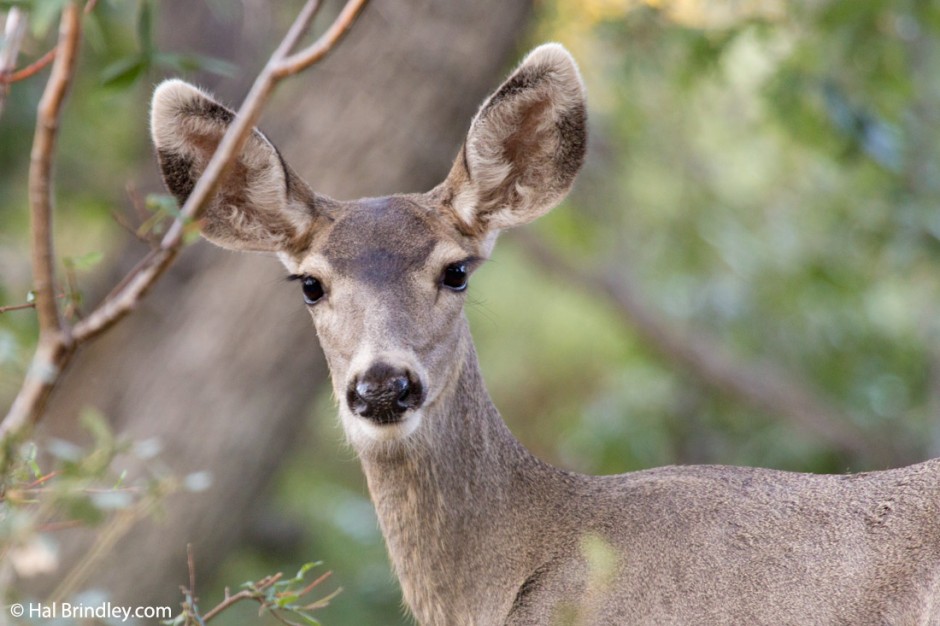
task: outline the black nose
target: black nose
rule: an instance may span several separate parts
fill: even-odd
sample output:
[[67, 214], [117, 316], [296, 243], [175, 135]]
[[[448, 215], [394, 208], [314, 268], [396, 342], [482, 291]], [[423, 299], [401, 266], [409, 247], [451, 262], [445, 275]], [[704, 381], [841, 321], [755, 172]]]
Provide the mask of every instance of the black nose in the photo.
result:
[[424, 400], [423, 386], [418, 378], [410, 371], [381, 362], [373, 364], [364, 374], [353, 379], [347, 388], [346, 399], [351, 412], [381, 424], [387, 424], [399, 421], [406, 410], [419, 408]]

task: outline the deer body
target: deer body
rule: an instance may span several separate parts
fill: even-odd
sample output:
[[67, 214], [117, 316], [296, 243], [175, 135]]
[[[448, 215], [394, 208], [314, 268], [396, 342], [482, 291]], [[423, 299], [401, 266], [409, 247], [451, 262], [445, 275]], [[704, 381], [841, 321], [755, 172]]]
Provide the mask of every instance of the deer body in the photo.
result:
[[[866, 475], [822, 476], [719, 466], [668, 467], [616, 476], [592, 477], [565, 472], [536, 459], [511, 435], [485, 390], [462, 305], [468, 277], [489, 254], [500, 230], [530, 221], [551, 209], [568, 191], [585, 154], [584, 92], [573, 59], [558, 45], [538, 47], [480, 109], [448, 178], [431, 192], [340, 203], [312, 192], [257, 130], [204, 214], [203, 235], [223, 247], [276, 253], [302, 289], [329, 364], [343, 428], [361, 460], [389, 553], [408, 605], [420, 623], [438, 625], [673, 624], [940, 624], [940, 461]], [[154, 94], [152, 132], [166, 183], [178, 198], [185, 199], [232, 118], [232, 113], [182, 81], [166, 81]]]
[[[427, 418], [441, 421], [447, 437], [408, 455], [366, 455], [361, 460], [392, 560], [408, 605], [422, 624], [750, 624], [940, 624], [940, 460], [906, 468], [865, 474], [824, 476], [739, 467], [709, 466], [667, 467], [622, 475], [595, 477], [563, 472], [536, 459], [514, 439], [486, 397], [472, 348], [467, 351], [462, 379], [479, 388], [455, 390], [455, 399]], [[593, 564], [587, 551], [592, 540], [618, 557], [611, 564]]]

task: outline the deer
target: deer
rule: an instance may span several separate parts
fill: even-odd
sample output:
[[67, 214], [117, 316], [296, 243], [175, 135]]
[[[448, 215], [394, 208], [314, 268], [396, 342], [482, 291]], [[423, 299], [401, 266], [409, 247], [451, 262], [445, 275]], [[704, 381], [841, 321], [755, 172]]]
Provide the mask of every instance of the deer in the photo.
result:
[[[500, 231], [528, 223], [549, 211], [567, 195], [584, 160], [587, 134], [585, 88], [575, 60], [561, 44], [544, 44], [530, 52], [473, 116], [463, 146], [444, 181], [429, 191], [341, 202], [317, 193], [300, 178], [261, 131], [254, 129], [237, 161], [205, 208], [199, 225], [204, 238], [226, 249], [275, 254], [300, 288], [327, 361], [343, 431], [359, 459], [404, 601], [417, 622], [424, 625], [679, 624], [940, 624], [940, 459], [897, 469], [842, 475], [817, 475], [758, 468], [710, 465], [668, 466], [618, 475], [588, 476], [553, 467], [527, 451], [508, 429], [485, 388], [464, 308], [470, 277], [489, 257]], [[155, 88], [151, 112], [152, 138], [166, 187], [181, 203], [186, 199], [235, 114], [198, 88], [171, 78]]]

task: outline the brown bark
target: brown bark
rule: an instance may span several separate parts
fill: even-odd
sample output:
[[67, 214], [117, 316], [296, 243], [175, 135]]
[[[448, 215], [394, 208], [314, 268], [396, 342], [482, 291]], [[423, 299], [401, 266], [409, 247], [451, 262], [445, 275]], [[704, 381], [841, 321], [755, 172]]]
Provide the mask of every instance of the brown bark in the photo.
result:
[[[178, 585], [187, 583], [186, 544], [193, 542], [202, 581], [245, 535], [252, 509], [262, 502], [271, 478], [300, 431], [313, 395], [323, 386], [326, 373], [307, 313], [282, 279], [283, 272], [273, 259], [233, 255], [200, 243], [183, 252], [180, 259], [131, 317], [80, 354], [51, 403], [51, 430], [69, 429], [81, 407], [94, 406], [112, 419], [117, 430], [135, 440], [158, 436], [163, 443], [162, 461], [177, 475], [208, 469], [215, 478], [210, 492], [170, 496], [160, 519], [143, 522], [118, 543], [89, 578], [88, 586], [109, 590], [112, 601], [138, 606], [178, 603]], [[413, 0], [369, 6], [342, 46], [320, 66], [279, 91], [262, 125], [295, 168], [319, 191], [342, 198], [430, 188], [445, 175], [476, 105], [500, 78], [527, 17], [530, 3], [493, 0], [426, 2]], [[65, 537], [64, 554], [73, 560], [83, 551], [82, 541]], [[141, 111], [141, 131], [145, 128], [146, 113]]]

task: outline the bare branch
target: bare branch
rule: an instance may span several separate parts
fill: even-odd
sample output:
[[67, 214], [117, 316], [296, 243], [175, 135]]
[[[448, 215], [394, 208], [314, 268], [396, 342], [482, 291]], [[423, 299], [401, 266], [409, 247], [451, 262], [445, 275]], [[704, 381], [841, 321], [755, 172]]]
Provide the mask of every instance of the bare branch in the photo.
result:
[[[187, 563], [189, 574], [189, 585], [188, 594], [195, 600], [196, 596], [195, 583], [195, 564], [193, 548], [191, 543], [187, 543]], [[229, 596], [227, 592], [225, 596]]]
[[272, 58], [283, 58], [289, 55], [310, 27], [321, 5], [320, 0], [307, 0], [304, 6], [273, 55]]
[[81, 11], [73, 1], [63, 8], [59, 34], [58, 53], [49, 79], [39, 105], [29, 173], [29, 200], [31, 220], [33, 277], [36, 294], [36, 305], [41, 336], [65, 331], [55, 298], [54, 291], [55, 260], [52, 229], [53, 209], [52, 178], [53, 159], [63, 102], [73, 79], [81, 33]]
[[59, 32], [58, 53], [47, 85], [39, 104], [29, 174], [29, 201], [31, 222], [33, 278], [40, 331], [39, 342], [25, 380], [6, 417], [0, 425], [0, 438], [19, 431], [32, 423], [45, 405], [53, 386], [74, 352], [75, 347], [60, 317], [54, 289], [54, 252], [52, 228], [52, 165], [61, 109], [74, 73], [81, 34], [81, 12], [73, 1], [63, 8]]
[[10, 305], [0, 306], [0, 314], [6, 313], [12, 311], [23, 310], [35, 308], [35, 302], [30, 302], [22, 304], [14, 305]]
[[369, 0], [350, 0], [328, 30], [311, 46], [280, 61], [275, 70], [275, 76], [279, 79], [299, 72], [322, 59], [338, 42], [350, 28]]
[[[214, 194], [227, 169], [241, 151], [263, 108], [278, 82], [295, 72], [277, 73], [290, 49], [284, 44], [298, 40], [312, 19], [318, 4], [315, 0], [309, 0], [295, 21], [284, 40], [255, 81], [232, 123], [220, 142], [213, 156], [180, 211], [180, 217], [171, 225], [157, 250], [123, 282], [123, 287], [109, 296], [100, 307], [75, 327], [73, 334], [76, 342], [84, 342], [105, 331], [131, 311], [138, 302], [175, 258], [182, 243], [186, 224], [198, 218], [203, 207]], [[333, 25], [311, 46], [321, 51], [317, 57], [303, 67], [321, 59], [339, 42], [341, 34], [346, 31], [367, 0], [350, 0]]]
[[74, 343], [67, 344], [55, 338], [45, 339], [41, 338], [35, 352], [25, 379], [6, 416], [0, 424], [0, 441], [10, 436], [15, 436], [35, 421], [42, 411], [53, 386], [58, 379], [64, 366], [70, 359], [75, 347]]
[[0, 83], [11, 84], [28, 78], [36, 74], [50, 64], [55, 59], [57, 48], [53, 47], [37, 60], [22, 69], [8, 73], [4, 73], [0, 70]]
[[[27, 302], [22, 304], [0, 306], [0, 314], [6, 313], [8, 312], [21, 310], [32, 309], [36, 307], [35, 301], [31, 302]], [[56, 297], [61, 299], [65, 297], [65, 294], [60, 293]]]
[[[59, 49], [47, 92], [59, 96], [44, 98], [40, 108], [48, 114], [38, 126], [33, 152], [37, 162], [36, 203], [31, 202], [36, 218], [34, 229], [34, 271], [37, 292], [44, 293], [42, 301], [37, 296], [37, 309], [40, 313], [41, 339], [27, 378], [4, 420], [0, 424], [0, 439], [14, 434], [38, 420], [45, 402], [77, 346], [95, 338], [129, 314], [175, 259], [183, 245], [185, 235], [217, 188], [225, 173], [242, 149], [271, 93], [280, 80], [322, 59], [341, 39], [365, 4], [367, 0], [350, 0], [335, 22], [308, 50], [304, 60], [288, 63], [290, 50], [307, 30], [318, 8], [318, 0], [308, 0], [292, 27], [257, 78], [203, 173], [158, 247], [149, 253], [86, 318], [76, 323], [69, 333], [59, 331], [61, 321], [54, 301], [49, 305], [52, 282], [51, 207], [49, 178], [58, 111], [68, 83], [57, 68], [73, 68], [80, 23], [74, 3], [69, 4], [63, 16], [63, 34], [67, 20], [75, 41], [60, 40]], [[34, 186], [31, 175], [31, 192]]]
[[834, 406], [797, 376], [768, 361], [747, 361], [731, 353], [717, 340], [703, 333], [680, 329], [669, 323], [660, 313], [649, 308], [628, 277], [589, 272], [576, 267], [536, 237], [527, 233], [515, 233], [515, 239], [531, 257], [537, 260], [538, 266], [593, 294], [601, 295], [614, 306], [621, 319], [633, 329], [647, 345], [670, 362], [680, 366], [711, 387], [736, 398], [756, 408], [783, 417], [805, 431], [821, 438], [842, 452], [889, 466], [893, 466], [897, 453], [887, 448], [882, 441], [866, 435], [848, 413]]

